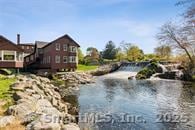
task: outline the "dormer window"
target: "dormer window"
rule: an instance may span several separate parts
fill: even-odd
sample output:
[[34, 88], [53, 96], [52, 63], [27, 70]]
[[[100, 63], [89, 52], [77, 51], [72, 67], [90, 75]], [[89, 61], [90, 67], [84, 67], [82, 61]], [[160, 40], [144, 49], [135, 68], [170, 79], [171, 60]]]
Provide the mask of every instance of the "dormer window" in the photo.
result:
[[59, 51], [60, 49], [60, 44], [58, 43], [56, 43], [56, 50]]

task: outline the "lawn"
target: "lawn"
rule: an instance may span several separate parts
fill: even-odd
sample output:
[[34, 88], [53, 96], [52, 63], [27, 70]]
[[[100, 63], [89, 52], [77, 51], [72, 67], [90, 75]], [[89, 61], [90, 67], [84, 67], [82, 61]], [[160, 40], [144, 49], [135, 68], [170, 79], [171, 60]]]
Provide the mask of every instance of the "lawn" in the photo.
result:
[[83, 65], [79, 64], [77, 70], [78, 71], [89, 71], [94, 70], [98, 68], [98, 66], [92, 65]]
[[[5, 101], [6, 103], [6, 104], [2, 106], [7, 107], [12, 104], [12, 99], [11, 95], [12, 95], [10, 91], [10, 85], [14, 83], [16, 80], [15, 78], [4, 78], [0, 77], [0, 101]], [[1, 105], [0, 107], [2, 107]]]

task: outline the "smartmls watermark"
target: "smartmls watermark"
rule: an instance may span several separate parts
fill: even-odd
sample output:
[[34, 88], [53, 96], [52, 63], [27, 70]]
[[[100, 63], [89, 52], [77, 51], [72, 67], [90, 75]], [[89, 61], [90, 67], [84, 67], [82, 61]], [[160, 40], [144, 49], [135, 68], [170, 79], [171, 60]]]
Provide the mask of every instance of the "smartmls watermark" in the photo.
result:
[[[82, 123], [89, 123], [93, 124], [98, 123], [147, 123], [147, 120], [144, 119], [144, 116], [140, 115], [124, 114], [125, 113], [118, 114], [102, 113], [83, 113], [76, 116], [81, 124]], [[167, 113], [165, 114], [157, 114], [153, 119], [154, 121], [152, 122], [157, 123], [186, 123], [190, 121], [190, 117], [188, 115], [184, 114], [179, 115], [175, 114]], [[62, 122], [65, 123], [69, 123], [73, 120], [72, 119], [71, 117], [66, 117], [51, 115], [45, 115], [44, 118], [45, 122], [48, 123], [58, 123]]]

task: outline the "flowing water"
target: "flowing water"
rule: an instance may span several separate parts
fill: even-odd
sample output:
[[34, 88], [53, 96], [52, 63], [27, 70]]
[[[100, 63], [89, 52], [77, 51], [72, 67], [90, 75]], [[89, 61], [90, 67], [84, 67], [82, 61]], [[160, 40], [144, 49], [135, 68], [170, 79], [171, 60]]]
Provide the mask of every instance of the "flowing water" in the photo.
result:
[[97, 77], [96, 82], [97, 83], [86, 85], [81, 86], [78, 96], [79, 112], [79, 123], [81, 130], [147, 130], [166, 130], [171, 129], [180, 130], [185, 130], [195, 129], [195, 102], [190, 88], [189, 90], [190, 85], [186, 85], [186, 83], [180, 81], [170, 80], [160, 80], [156, 79], [137, 81], [139, 80], [128, 80], [128, 76], [136, 75], [136, 73], [140, 68], [130, 68], [122, 68], [118, 71], [104, 76]]

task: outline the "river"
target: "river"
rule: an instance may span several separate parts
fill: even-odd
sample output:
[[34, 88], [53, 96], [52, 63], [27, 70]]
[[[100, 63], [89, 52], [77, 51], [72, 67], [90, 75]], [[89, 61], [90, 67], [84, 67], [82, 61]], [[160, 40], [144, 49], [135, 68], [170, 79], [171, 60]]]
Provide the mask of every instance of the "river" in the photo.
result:
[[181, 81], [171, 80], [151, 79], [153, 80], [128, 80], [128, 76], [135, 75], [139, 68], [129, 68], [127, 69], [122, 69], [116, 72], [102, 76], [96, 78], [96, 83], [87, 85], [80, 86], [80, 90], [77, 96], [78, 97], [79, 111], [79, 125], [82, 130], [148, 130], [166, 130], [170, 129], [181, 130], [195, 129], [195, 102], [190, 88], [189, 90], [190, 84]]

